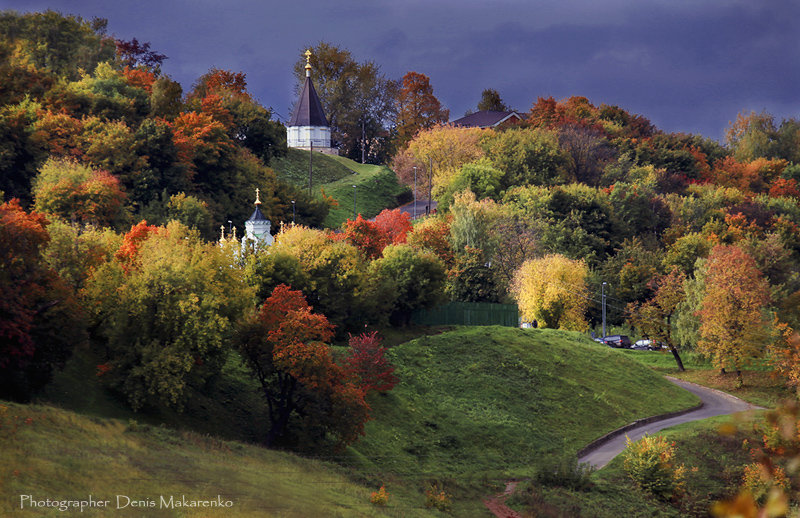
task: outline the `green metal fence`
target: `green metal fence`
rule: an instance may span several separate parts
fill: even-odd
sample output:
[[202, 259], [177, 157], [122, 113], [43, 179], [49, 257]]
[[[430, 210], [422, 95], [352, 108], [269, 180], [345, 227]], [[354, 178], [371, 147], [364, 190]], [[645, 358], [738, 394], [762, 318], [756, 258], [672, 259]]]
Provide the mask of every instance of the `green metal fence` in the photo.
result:
[[513, 304], [501, 304], [470, 302], [450, 302], [444, 305], [428, 310], [418, 310], [413, 313], [411, 319], [412, 323], [420, 325], [471, 325], [475, 326], [490, 325], [498, 325], [512, 327], [517, 327], [519, 323], [518, 307]]

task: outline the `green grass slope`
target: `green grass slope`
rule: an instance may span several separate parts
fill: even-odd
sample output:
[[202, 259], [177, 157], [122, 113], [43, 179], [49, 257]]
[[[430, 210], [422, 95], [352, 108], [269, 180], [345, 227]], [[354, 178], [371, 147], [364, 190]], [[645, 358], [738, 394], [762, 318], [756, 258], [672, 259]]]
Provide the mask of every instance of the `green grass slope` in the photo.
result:
[[[409, 189], [398, 183], [396, 175], [386, 166], [360, 164], [344, 157], [320, 154], [315, 152], [313, 158], [313, 191], [315, 196], [320, 196], [320, 188], [324, 189], [325, 193], [338, 201], [338, 207], [333, 207], [323, 224], [328, 228], [339, 228], [346, 219], [353, 217], [355, 191], [355, 210], [366, 218], [372, 218], [384, 209], [396, 207], [409, 196]], [[303, 188], [307, 188], [308, 184], [309, 152], [290, 148], [286, 157], [271, 159], [270, 164], [280, 178]]]
[[[274, 157], [270, 159], [270, 167], [273, 168], [279, 178], [302, 188], [308, 188], [309, 156], [309, 151], [289, 148], [286, 155], [282, 157]], [[315, 152], [313, 158], [313, 185], [318, 186], [352, 175], [353, 171], [344, 164], [325, 154]]]
[[552, 330], [523, 330], [501, 327], [472, 327], [417, 339], [390, 349], [389, 354], [401, 381], [390, 393], [371, 399], [374, 420], [368, 423], [366, 436], [353, 447], [364, 465], [403, 478], [451, 479], [455, 484], [469, 486], [478, 480], [528, 475], [549, 458], [572, 454], [595, 438], [639, 418], [686, 408], [699, 403], [695, 396], [676, 387], [645, 366], [579, 334]]
[[[216, 517], [288, 517], [435, 516], [424, 505], [424, 496], [417, 492], [405, 494], [389, 487], [390, 497], [387, 507], [375, 507], [369, 501], [373, 489], [354, 482], [336, 465], [241, 443], [221, 440], [196, 433], [85, 416], [53, 407], [0, 402], [0, 516], [79, 516]], [[31, 495], [35, 501], [54, 500], [108, 500], [109, 509], [88, 508], [65, 512], [50, 508], [32, 508], [28, 502], [20, 509], [21, 495]], [[181, 502], [183, 494], [187, 501], [223, 500], [231, 502], [231, 507], [183, 508], [169, 506], [169, 498]], [[121, 495], [120, 504], [127, 503], [126, 497], [134, 501], [153, 502], [153, 507], [117, 507], [117, 495]], [[162, 495], [168, 506], [162, 507]]]

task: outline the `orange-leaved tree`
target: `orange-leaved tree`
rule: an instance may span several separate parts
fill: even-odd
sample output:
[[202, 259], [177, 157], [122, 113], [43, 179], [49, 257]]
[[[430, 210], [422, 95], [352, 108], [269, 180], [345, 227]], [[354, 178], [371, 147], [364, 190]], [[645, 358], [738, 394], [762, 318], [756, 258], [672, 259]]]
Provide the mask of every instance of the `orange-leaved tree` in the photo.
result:
[[342, 226], [343, 233], [336, 235], [336, 238], [344, 238], [361, 251], [367, 259], [374, 259], [380, 257], [383, 250], [391, 241], [388, 235], [382, 231], [375, 222], [364, 219], [360, 213], [355, 220], [348, 219]]
[[737, 370], [738, 384], [742, 383], [741, 368], [749, 359], [759, 356], [765, 347], [767, 323], [763, 311], [769, 300], [769, 285], [752, 257], [738, 246], [716, 245], [708, 257], [705, 294], [699, 312], [701, 338], [698, 342], [698, 349], [711, 358], [715, 366], [723, 370], [728, 366]]
[[402, 80], [402, 85], [396, 100], [397, 114], [397, 142], [398, 148], [402, 147], [415, 136], [418, 131], [432, 127], [440, 123], [447, 123], [449, 116], [449, 110], [445, 109], [433, 94], [433, 88], [430, 84], [429, 76], [412, 71], [405, 74]]
[[266, 445], [296, 445], [300, 437], [314, 445], [330, 436], [340, 447], [352, 443], [362, 434], [364, 424], [369, 417], [363, 389], [347, 376], [347, 372], [333, 362], [330, 346], [326, 342], [333, 337], [333, 327], [324, 315], [313, 313], [302, 293], [282, 284], [277, 286], [258, 311], [246, 319], [240, 326], [235, 338], [235, 344], [260, 384], [268, 405], [270, 427], [265, 436]]
[[408, 233], [412, 231], [412, 226], [409, 214], [398, 209], [385, 209], [375, 217], [375, 223], [379, 230], [387, 236], [391, 244], [401, 244], [406, 242]]

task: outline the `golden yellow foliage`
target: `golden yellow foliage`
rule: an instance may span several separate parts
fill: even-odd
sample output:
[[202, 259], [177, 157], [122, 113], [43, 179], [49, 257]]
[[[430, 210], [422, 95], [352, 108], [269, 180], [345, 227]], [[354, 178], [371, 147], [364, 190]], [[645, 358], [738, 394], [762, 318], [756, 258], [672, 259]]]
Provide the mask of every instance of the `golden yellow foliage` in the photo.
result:
[[541, 327], [555, 328], [582, 331], [588, 327], [585, 317], [588, 302], [586, 282], [588, 268], [583, 260], [573, 260], [559, 254], [553, 254], [540, 258], [526, 261], [516, 272], [512, 288], [523, 320], [531, 321], [535, 319]]

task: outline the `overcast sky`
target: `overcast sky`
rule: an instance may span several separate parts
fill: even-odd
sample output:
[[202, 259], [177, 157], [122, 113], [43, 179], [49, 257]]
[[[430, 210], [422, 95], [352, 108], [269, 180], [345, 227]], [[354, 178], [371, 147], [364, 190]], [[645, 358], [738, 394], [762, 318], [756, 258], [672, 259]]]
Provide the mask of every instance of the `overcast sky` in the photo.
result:
[[117, 0], [0, 0], [0, 8], [28, 11], [54, 10], [90, 19], [95, 16], [109, 19], [109, 32], [118, 38], [151, 42], [151, 49], [169, 56], [162, 69], [186, 88], [211, 67], [246, 72], [250, 93], [285, 119], [294, 103], [292, 65], [305, 48], [322, 40], [349, 49], [357, 61], [373, 60], [388, 77], [399, 79], [410, 69], [430, 76], [435, 94], [456, 119], [475, 107], [484, 88], [495, 88], [513, 108], [526, 112], [538, 97], [583, 95], [595, 104], [614, 104], [647, 117], [660, 128], [722, 139], [729, 122], [742, 110], [768, 111], [780, 119], [800, 116], [800, 44], [797, 29], [800, 1], [794, 0], [480, 0]]

